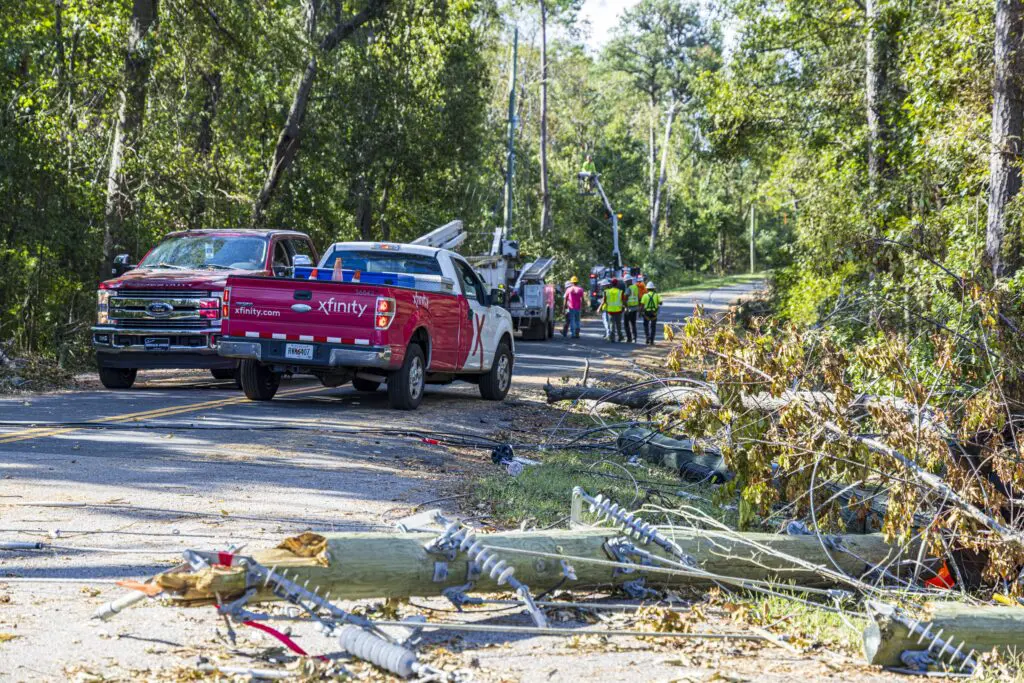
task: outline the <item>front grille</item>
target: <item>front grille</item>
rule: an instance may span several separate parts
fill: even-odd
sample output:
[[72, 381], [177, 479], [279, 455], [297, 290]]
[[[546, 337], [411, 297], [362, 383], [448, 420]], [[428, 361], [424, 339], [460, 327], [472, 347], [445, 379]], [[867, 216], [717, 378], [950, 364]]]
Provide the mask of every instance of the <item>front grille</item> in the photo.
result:
[[[136, 291], [123, 291], [109, 298], [109, 318], [115, 326], [168, 329], [203, 329], [211, 327], [212, 319], [201, 317], [201, 304], [219, 303], [219, 297], [202, 297], [176, 292], [160, 292], [158, 296], [150, 296], [148, 291], [142, 289], [141, 293]], [[220, 314], [218, 310], [207, 307], [205, 315]]]
[[211, 291], [205, 291], [185, 289], [153, 290], [137, 289], [120, 289], [116, 290], [111, 290], [111, 297], [118, 297], [161, 298], [206, 298], [212, 296]]
[[220, 321], [196, 320], [161, 320], [149, 318], [143, 319], [117, 319], [113, 320], [115, 327], [124, 328], [167, 329], [206, 329], [212, 326], [212, 323]]

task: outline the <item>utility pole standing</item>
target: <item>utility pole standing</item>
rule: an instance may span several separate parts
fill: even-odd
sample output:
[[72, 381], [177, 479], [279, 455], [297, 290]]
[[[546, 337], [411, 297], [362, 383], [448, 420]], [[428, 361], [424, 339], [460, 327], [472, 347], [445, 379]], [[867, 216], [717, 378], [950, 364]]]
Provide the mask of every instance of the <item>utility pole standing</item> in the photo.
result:
[[755, 212], [754, 205], [751, 203], [750, 212], [750, 272], [752, 275], [755, 271]]
[[516, 123], [515, 109], [516, 103], [517, 58], [518, 44], [518, 29], [515, 28], [513, 35], [511, 70], [509, 93], [509, 101], [507, 135], [507, 152], [505, 190], [504, 232], [506, 240], [511, 233], [512, 227], [513, 205], [513, 183], [515, 155], [514, 148], [514, 138]]

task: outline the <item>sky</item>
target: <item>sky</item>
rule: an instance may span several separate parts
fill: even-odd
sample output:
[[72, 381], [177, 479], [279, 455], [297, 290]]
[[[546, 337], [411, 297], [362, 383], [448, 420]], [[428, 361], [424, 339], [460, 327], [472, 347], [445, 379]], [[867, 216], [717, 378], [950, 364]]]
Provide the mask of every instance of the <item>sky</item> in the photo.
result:
[[637, 4], [638, 0], [584, 0], [579, 18], [588, 21], [590, 25], [590, 33], [586, 41], [587, 46], [592, 50], [597, 51], [609, 40], [611, 30], [618, 22], [620, 15], [627, 9]]

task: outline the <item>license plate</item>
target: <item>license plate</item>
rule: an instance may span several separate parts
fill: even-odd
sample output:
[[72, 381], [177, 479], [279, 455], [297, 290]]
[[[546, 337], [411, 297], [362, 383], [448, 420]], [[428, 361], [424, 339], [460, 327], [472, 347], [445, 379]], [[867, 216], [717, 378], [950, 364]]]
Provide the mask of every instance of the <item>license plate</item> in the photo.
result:
[[286, 344], [285, 351], [285, 357], [289, 359], [306, 360], [313, 360], [315, 347], [311, 345], [297, 344]]
[[169, 338], [144, 338], [144, 345], [147, 350], [169, 350], [170, 342]]

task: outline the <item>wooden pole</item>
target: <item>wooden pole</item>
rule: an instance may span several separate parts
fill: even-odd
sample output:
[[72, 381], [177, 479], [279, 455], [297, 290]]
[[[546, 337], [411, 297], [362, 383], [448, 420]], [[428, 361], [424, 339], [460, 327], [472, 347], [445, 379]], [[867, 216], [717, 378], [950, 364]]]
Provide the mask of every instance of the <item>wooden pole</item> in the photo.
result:
[[[1024, 607], [1011, 607], [969, 606], [951, 603], [933, 603], [925, 609], [930, 614], [921, 623], [922, 628], [930, 623], [930, 634], [941, 633], [941, 638], [949, 643], [954, 650], [963, 642], [962, 653], [966, 654], [973, 650], [979, 653], [987, 652], [995, 648], [1004, 653], [1024, 651]], [[932, 638], [925, 638], [919, 644], [920, 634], [911, 635], [907, 626], [892, 618], [887, 609], [869, 609], [870, 620], [863, 634], [863, 645], [866, 658], [870, 664], [884, 666], [903, 666], [899, 655], [906, 650], [925, 650]]]
[[[323, 536], [305, 533], [299, 546], [291, 539], [276, 549], [256, 552], [251, 556], [262, 565], [287, 572], [289, 578], [340, 600], [440, 595], [443, 589], [467, 582], [467, 558], [462, 552], [452, 561], [424, 549], [437, 536], [423, 533], [336, 533]], [[709, 585], [706, 578], [650, 572], [623, 573], [612, 566], [570, 558], [587, 558], [606, 563], [612, 561], [604, 542], [621, 535], [609, 528], [582, 530], [480, 534], [476, 537], [516, 569], [515, 576], [538, 592], [549, 589], [564, 579], [559, 556], [567, 557], [578, 578], [565, 587], [610, 586], [645, 576], [651, 586]], [[751, 533], [742, 536], [771, 548], [772, 553], [760, 552], [726, 534], [711, 531], [687, 532], [663, 530], [708, 572], [741, 579], [791, 582], [801, 586], [824, 587], [835, 585], [836, 580], [814, 570], [797, 566], [773, 553], [780, 552], [829, 569], [833, 566], [817, 537]], [[216, 567], [193, 574], [172, 571], [156, 577], [161, 588], [187, 602], [208, 604], [219, 593], [223, 599], [239, 595], [244, 589], [244, 572], [239, 568]], [[856, 577], [866, 570], [865, 562], [876, 564], [891, 559], [895, 551], [878, 535], [844, 536], [843, 543], [858, 557], [837, 551], [831, 557], [846, 573]], [[482, 592], [502, 591], [489, 576], [481, 576], [473, 589]], [[653, 543], [643, 549], [665, 556]], [[260, 599], [274, 599], [264, 592]]]
[[749, 246], [750, 256], [750, 272], [752, 275], [755, 271], [755, 208], [753, 203], [750, 208], [750, 242]]

